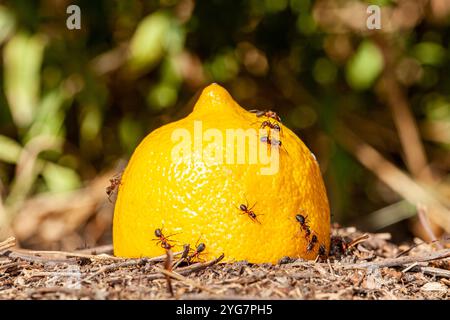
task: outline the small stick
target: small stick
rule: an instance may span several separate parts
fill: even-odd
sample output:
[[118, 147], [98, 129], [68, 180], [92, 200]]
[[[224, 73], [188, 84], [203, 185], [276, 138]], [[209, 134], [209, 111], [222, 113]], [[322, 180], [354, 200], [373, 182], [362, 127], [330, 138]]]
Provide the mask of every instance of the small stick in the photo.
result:
[[20, 267], [24, 265], [24, 262], [11, 262], [9, 263], [8, 263], [0, 265], [0, 269], [7, 269], [13, 267]]
[[369, 239], [369, 234], [365, 234], [361, 236], [351, 241], [351, 242], [346, 245], [346, 249], [348, 250], [348, 249], [357, 245]]
[[19, 259], [32, 263], [55, 263], [64, 263], [75, 264], [76, 262], [75, 260], [65, 259], [52, 259], [47, 257], [43, 257], [31, 255], [22, 254], [17, 252], [9, 251], [7, 251], [2, 254], [6, 256], [11, 259]]
[[[172, 272], [172, 263], [173, 257], [172, 252], [170, 249], [166, 249], [166, 259], [164, 265], [166, 271], [171, 272]], [[172, 285], [170, 276], [167, 274], [165, 274], [166, 279], [168, 287], [168, 291], [172, 297], [174, 297], [174, 293]]]
[[360, 268], [376, 268], [389, 267], [402, 266], [406, 264], [417, 262], [424, 262], [436, 260], [443, 259], [450, 257], [450, 249], [445, 249], [425, 255], [419, 256], [409, 256], [396, 258], [386, 259], [382, 261], [351, 264], [345, 264], [341, 266], [345, 269]]
[[428, 235], [432, 243], [436, 243], [436, 245], [440, 248], [438, 249], [443, 249], [443, 248], [442, 244], [438, 242], [437, 238], [433, 231], [431, 227], [430, 222], [428, 219], [428, 211], [426, 206], [422, 204], [418, 204], [417, 207], [417, 213], [420, 222], [425, 231]]
[[444, 278], [449, 278], [450, 280], [450, 271], [445, 269], [430, 267], [421, 267], [421, 270], [423, 273]]
[[187, 258], [189, 253], [190, 247], [190, 245], [189, 244], [185, 244], [183, 247], [183, 251], [181, 255], [181, 256], [177, 262], [176, 261], [172, 268], [175, 269], [177, 268], [179, 264]]
[[413, 263], [401, 271], [403, 273], [404, 273], [412, 269], [420, 263], [417, 262], [415, 262]]
[[219, 257], [213, 260], [203, 263], [198, 263], [182, 268], [178, 269], [178, 273], [185, 275], [193, 272], [196, 271], [206, 268], [215, 264], [222, 260], [224, 258], [224, 254], [222, 253]]
[[[166, 255], [156, 257], [152, 258], [131, 259], [126, 261], [108, 265], [102, 267], [94, 273], [88, 276], [84, 279], [81, 281], [85, 282], [90, 280], [100, 274], [105, 272], [109, 272], [120, 268], [133, 266], [140, 265], [144, 265], [148, 263], [153, 263], [160, 262], [164, 259], [166, 259]], [[181, 252], [178, 252], [173, 254], [174, 256], [177, 255], [181, 254]]]
[[429, 243], [424, 241], [420, 243], [416, 244], [415, 244], [411, 246], [407, 249], [397, 254], [394, 258], [397, 258], [404, 255], [409, 252], [413, 249], [419, 247], [420, 245], [427, 244], [427, 243], [430, 244], [437, 242], [441, 241], [440, 240], [436, 240]]
[[80, 253], [75, 252], [57, 251], [42, 251], [24, 250], [20, 249], [22, 250], [14, 250], [17, 252], [28, 255], [42, 257], [46, 255], [60, 255], [66, 257], [75, 257], [86, 258], [96, 260], [126, 260], [123, 258], [117, 257], [105, 254], [94, 255], [90, 254]]
[[184, 283], [188, 285], [190, 285], [199, 289], [203, 291], [206, 291], [210, 293], [215, 294], [215, 291], [203, 286], [204, 285], [199, 284], [196, 282], [185, 277], [180, 274], [164, 269], [162, 269], [158, 267], [156, 267], [157, 270], [165, 275], [166, 275]]
[[334, 270], [331, 264], [330, 259], [327, 258], [327, 262], [331, 273], [333, 277], [336, 277]]
[[105, 254], [112, 254], [113, 252], [113, 247], [110, 243], [109, 245], [97, 246], [98, 247], [88, 248], [84, 249], [76, 250], [76, 252], [81, 253], [92, 254], [96, 255], [104, 253]]
[[10, 237], [8, 238], [2, 242], [0, 242], [0, 252], [4, 251], [16, 245], [16, 239], [14, 237]]
[[[222, 255], [215, 259], [207, 262], [205, 263], [198, 263], [188, 266], [189, 267], [179, 268], [176, 273], [184, 276], [188, 275], [193, 272], [206, 268], [215, 264], [222, 260], [224, 256], [224, 254], [222, 254]], [[153, 280], [160, 279], [162, 275], [156, 274], [151, 274], [147, 276], [144, 277], [149, 280]]]

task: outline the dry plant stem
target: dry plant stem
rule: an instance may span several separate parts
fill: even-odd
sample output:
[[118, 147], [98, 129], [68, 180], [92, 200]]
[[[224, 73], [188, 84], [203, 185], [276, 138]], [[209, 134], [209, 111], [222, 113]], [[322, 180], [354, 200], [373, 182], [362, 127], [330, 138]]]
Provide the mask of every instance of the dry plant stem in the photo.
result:
[[[424, 148], [419, 133], [418, 128], [404, 92], [396, 80], [388, 63], [385, 74], [382, 78], [383, 90], [387, 99], [387, 103], [391, 110], [395, 124], [397, 128], [404, 153], [405, 153], [406, 163], [407, 167], [414, 177], [420, 178], [423, 181], [429, 183], [433, 182], [433, 178], [427, 162]], [[386, 52], [386, 56], [392, 56], [390, 52]], [[385, 50], [390, 51], [386, 46], [382, 46]]]
[[[154, 263], [161, 262], [165, 260], [167, 256], [165, 255], [164, 255], [152, 258], [131, 259], [121, 262], [104, 266], [94, 273], [88, 276], [84, 279], [81, 281], [88, 281], [92, 279], [98, 275], [105, 272], [109, 272], [118, 269], [126, 267], [134, 266], [139, 265], [144, 265], [148, 263]], [[177, 255], [181, 254], [181, 252], [178, 252], [173, 254], [174, 256]]]
[[77, 263], [75, 259], [55, 259], [47, 257], [43, 257], [32, 255], [23, 254], [18, 252], [11, 251], [7, 251], [3, 253], [3, 255], [11, 259], [18, 259], [26, 261], [32, 263], [41, 263], [45, 264], [48, 263], [53, 264], [57, 263], [62, 264], [66, 263], [67, 264], [75, 264]]
[[382, 35], [375, 35], [374, 39], [382, 52], [385, 62], [385, 66], [384, 71], [379, 83], [381, 89], [379, 92], [380, 98], [386, 98], [386, 102], [391, 111], [395, 125], [397, 129], [400, 140], [405, 156], [406, 165], [412, 176], [426, 183], [433, 183], [433, 176], [429, 166], [428, 166], [426, 154], [414, 116], [411, 110], [405, 90], [399, 83], [394, 73], [396, 52], [389, 39]]
[[409, 176], [383, 157], [379, 152], [363, 141], [352, 132], [343, 126], [338, 124], [337, 129], [339, 133], [336, 137], [339, 143], [356, 157], [364, 166], [370, 170], [382, 181], [405, 199], [413, 204], [424, 203], [430, 207], [429, 213], [431, 218], [448, 232], [450, 232], [450, 211], [443, 205], [431, 194], [416, 182]]
[[198, 263], [182, 268], [180, 268], [178, 269], [178, 273], [182, 274], [186, 274], [203, 269], [213, 265], [219, 262], [224, 258], [224, 254], [221, 254], [219, 257], [213, 260], [203, 263]]
[[444, 246], [439, 242], [432, 229], [428, 219], [428, 212], [427, 208], [423, 205], [418, 203], [417, 208], [417, 212], [419, 219], [419, 220], [423, 227], [425, 231], [428, 235], [431, 241], [431, 242], [436, 243], [436, 244], [441, 250]]
[[113, 252], [113, 247], [110, 243], [109, 245], [105, 245], [92, 248], [77, 250], [76, 251], [76, 252], [81, 253], [97, 255], [98, 254], [112, 254]]
[[[166, 258], [164, 264], [165, 271], [172, 272], [172, 265], [173, 255], [171, 250], [167, 248], [166, 253]], [[165, 274], [166, 279], [167, 283], [168, 291], [171, 296], [174, 297], [174, 293], [172, 285], [170, 276], [167, 274]]]
[[107, 200], [105, 188], [108, 184], [109, 178], [114, 172], [109, 172], [96, 178], [85, 188], [74, 191], [58, 194], [41, 194], [25, 201], [14, 221], [12, 227], [18, 239], [28, 238], [39, 233], [39, 227], [44, 219], [51, 214], [64, 221], [64, 228], [60, 230], [61, 236], [71, 232], [87, 221], [91, 215], [95, 214], [98, 210], [99, 204], [105, 204]]
[[367, 234], [365, 234], [353, 240], [349, 243], [348, 242], [347, 249], [348, 249], [357, 245], [369, 239], [369, 235]]
[[342, 265], [343, 269], [360, 268], [374, 268], [393, 267], [402, 266], [407, 264], [420, 262], [424, 262], [443, 259], [450, 257], [450, 249], [446, 249], [435, 252], [430, 253], [426, 255], [418, 256], [410, 256], [395, 258], [386, 259], [382, 261], [369, 262], [356, 264], [350, 264]]
[[185, 277], [180, 274], [164, 269], [157, 267], [156, 266], [157, 271], [158, 271], [185, 284], [190, 285], [199, 289], [210, 293], [215, 294], [215, 291], [208, 288], [196, 282]]
[[175, 262], [172, 268], [175, 269], [179, 266], [178, 265], [186, 259], [189, 253], [190, 247], [189, 243], [183, 246], [183, 251], [180, 258], [179, 258], [177, 262]]
[[14, 237], [10, 237], [0, 243], [0, 252], [4, 251], [16, 245], [16, 239]]
[[[223, 259], [224, 258], [224, 254], [222, 254], [222, 255], [215, 259], [204, 263], [198, 263], [182, 268], [177, 269], [177, 274], [179, 274], [185, 276], [197, 271], [207, 268], [217, 263]], [[162, 275], [156, 274], [151, 274], [151, 275], [144, 277], [149, 280], [153, 280], [160, 279]]]
[[54, 256], [64, 257], [75, 257], [92, 259], [101, 260], [126, 260], [123, 258], [117, 257], [109, 255], [103, 254], [96, 255], [79, 253], [75, 252], [57, 251], [40, 251], [28, 250], [18, 249], [20, 250], [15, 250], [15, 252], [32, 256], [37, 256], [42, 257], [49, 256], [53, 256], [52, 258], [54, 258]]
[[446, 278], [450, 279], [450, 271], [445, 269], [430, 267], [421, 267], [420, 269], [424, 274], [428, 274], [432, 276], [443, 277], [441, 278]]

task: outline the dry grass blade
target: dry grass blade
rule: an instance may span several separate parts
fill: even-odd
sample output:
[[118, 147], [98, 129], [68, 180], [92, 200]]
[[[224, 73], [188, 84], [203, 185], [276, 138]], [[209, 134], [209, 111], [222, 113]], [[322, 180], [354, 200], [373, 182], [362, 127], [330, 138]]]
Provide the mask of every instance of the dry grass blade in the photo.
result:
[[423, 203], [430, 207], [429, 214], [431, 219], [438, 224], [448, 232], [450, 232], [450, 210], [443, 205], [435, 195], [424, 188], [409, 176], [386, 159], [376, 150], [371, 146], [366, 143], [343, 125], [337, 125], [338, 134], [336, 136], [339, 143], [356, 157], [358, 161], [371, 171], [382, 181], [406, 200], [414, 204]]

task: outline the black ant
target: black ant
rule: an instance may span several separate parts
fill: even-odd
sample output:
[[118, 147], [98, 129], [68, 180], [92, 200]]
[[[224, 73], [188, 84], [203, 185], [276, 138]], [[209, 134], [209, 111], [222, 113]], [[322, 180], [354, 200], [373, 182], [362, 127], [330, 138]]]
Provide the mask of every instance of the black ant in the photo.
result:
[[161, 245], [162, 248], [168, 250], [175, 246], [171, 244], [170, 245], [170, 241], [174, 242], [174, 240], [169, 240], [169, 237], [176, 235], [177, 233], [176, 234], [172, 234], [168, 236], [164, 236], [161, 229], [157, 228], [154, 233], [157, 238], [152, 240], [157, 241], [156, 245]]
[[107, 187], [106, 188], [106, 193], [108, 197], [108, 199], [111, 203], [111, 197], [121, 183], [121, 178], [122, 174], [120, 173], [118, 174], [116, 174], [113, 178], [109, 179], [110, 183], [111, 184]]
[[318, 240], [316, 235], [313, 235], [312, 238], [307, 247], [307, 251], [309, 251], [313, 250], [314, 247]]
[[240, 210], [242, 214], [247, 214], [250, 218], [252, 220], [260, 224], [262, 224], [257, 220], [257, 216], [259, 216], [260, 215], [256, 215], [252, 209], [255, 207], [256, 203], [252, 206], [253, 207], [248, 208], [248, 203], [247, 205], [243, 204], [240, 205], [238, 209]]
[[325, 257], [326, 255], [326, 249], [324, 245], [322, 243], [319, 247], [319, 252], [318, 250], [319, 257]]
[[296, 215], [296, 219], [300, 224], [301, 228], [305, 231], [305, 237], [308, 238], [311, 233], [310, 228], [306, 221], [307, 219], [307, 215], [306, 217], [300, 214], [298, 214]]
[[279, 122], [281, 122], [281, 118], [273, 111], [269, 110], [249, 110], [249, 112], [254, 113], [255, 113], [257, 117], [261, 117], [263, 116], [274, 119], [275, 120]]

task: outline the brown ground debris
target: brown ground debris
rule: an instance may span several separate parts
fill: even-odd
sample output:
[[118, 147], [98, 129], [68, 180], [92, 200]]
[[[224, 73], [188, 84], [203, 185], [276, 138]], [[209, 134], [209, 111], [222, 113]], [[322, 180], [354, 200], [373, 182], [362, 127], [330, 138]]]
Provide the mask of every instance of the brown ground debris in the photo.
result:
[[[165, 256], [148, 259], [121, 259], [110, 256], [111, 246], [75, 252], [32, 251], [12, 248], [14, 241], [0, 243], [0, 299], [227, 299], [449, 299], [450, 273], [450, 248], [442, 241], [446, 248], [440, 249], [436, 244], [418, 243], [406, 246], [398, 246], [390, 242], [390, 234], [370, 234], [368, 238], [353, 228], [342, 228], [333, 230], [334, 247], [331, 256], [316, 262], [287, 258], [277, 265], [263, 264], [250, 264], [244, 261], [228, 264], [220, 263], [221, 257], [209, 262], [198, 262], [188, 265], [181, 263], [170, 271], [164, 268]], [[346, 239], [346, 244], [351, 244], [344, 255], [339, 239]], [[170, 277], [174, 294], [173, 298], [167, 290], [167, 277]], [[174, 252], [174, 262], [180, 258], [181, 252]]]

